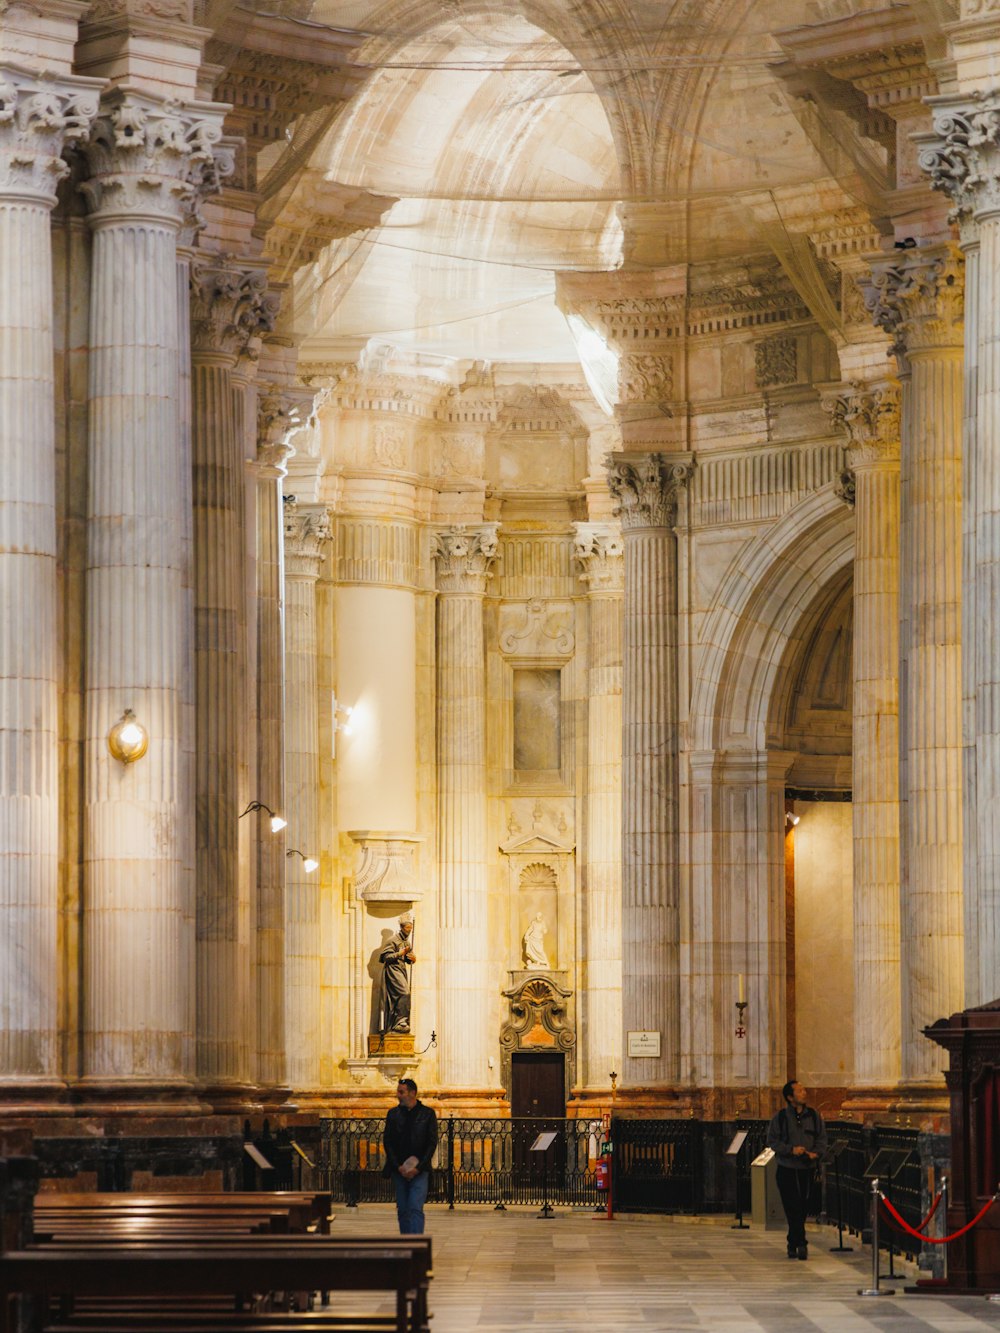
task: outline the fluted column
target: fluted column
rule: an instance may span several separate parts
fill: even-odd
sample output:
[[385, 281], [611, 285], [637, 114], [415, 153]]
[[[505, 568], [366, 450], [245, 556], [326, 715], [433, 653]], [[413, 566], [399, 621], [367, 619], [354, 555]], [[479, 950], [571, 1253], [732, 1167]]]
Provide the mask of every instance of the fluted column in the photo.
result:
[[249, 898], [246, 856], [241, 867], [239, 816], [247, 801], [246, 760], [248, 741], [243, 403], [233, 384], [233, 368], [252, 337], [273, 325], [276, 309], [268, 298], [265, 272], [215, 257], [193, 260], [191, 268], [192, 424], [194, 543], [196, 722], [196, 1070], [208, 1098], [219, 1108], [246, 1095], [250, 1081], [251, 1030], [244, 1018], [250, 1002]]
[[871, 301], [877, 322], [896, 336], [895, 350], [909, 371], [902, 446], [906, 468], [907, 533], [900, 573], [900, 594], [908, 627], [903, 744], [906, 754], [905, 878], [901, 893], [902, 1079], [913, 1084], [940, 1081], [940, 1059], [922, 1033], [923, 1027], [963, 1006], [962, 822], [961, 807], [961, 429], [963, 316], [963, 264], [956, 248], [942, 245], [873, 264], [876, 301]]
[[[184, 1092], [192, 1066], [188, 967], [194, 920], [185, 867], [188, 822], [193, 818], [192, 793], [184, 787], [184, 680], [190, 634], [185, 593], [190, 459], [181, 446], [177, 234], [184, 213], [217, 172], [214, 147], [221, 137], [221, 110], [208, 103], [185, 107], [117, 88], [108, 94], [87, 148], [92, 177], [82, 186], [90, 204], [93, 235], [90, 377], [90, 446], [87, 571], [83, 983], [84, 1086], [95, 1094]], [[108, 753], [107, 731], [128, 707], [149, 731], [149, 752], [127, 768]]]
[[[285, 816], [284, 727], [284, 569], [281, 489], [287, 460], [293, 451], [286, 438], [293, 425], [281, 394], [265, 393], [259, 398], [257, 415], [258, 447], [253, 469], [256, 486], [257, 753], [255, 794], [272, 810]], [[256, 864], [256, 926], [254, 948], [257, 1046], [255, 1078], [262, 1089], [279, 1090], [286, 1082], [284, 967], [286, 833], [272, 834], [266, 816], [257, 821], [253, 829]]]
[[437, 626], [438, 924], [439, 996], [439, 1081], [445, 1088], [485, 1089], [488, 1082], [487, 1058], [490, 1045], [488, 996], [484, 984], [492, 954], [488, 906], [488, 856], [486, 826], [485, 663], [483, 600], [498, 546], [496, 525], [443, 530], [435, 535], [438, 597]]
[[64, 146], [81, 138], [97, 109], [97, 94], [89, 80], [35, 78], [22, 70], [0, 67], [0, 441], [0, 587], [3, 591], [3, 624], [0, 643], [0, 1099], [35, 1100], [58, 1090], [57, 1012], [58, 806], [58, 658], [56, 606], [56, 503], [50, 215], [58, 182], [68, 171], [60, 156]]
[[836, 400], [833, 416], [849, 436], [848, 460], [854, 479], [855, 536], [853, 670], [853, 778], [854, 1072], [859, 1086], [895, 1086], [901, 1073], [901, 1035], [898, 710], [899, 680], [899, 511], [900, 385], [893, 381], [870, 386], [854, 385]]
[[585, 1087], [609, 1087], [608, 1074], [622, 1067], [622, 920], [621, 764], [624, 559], [622, 537], [617, 525], [609, 523], [578, 523], [573, 549], [588, 596], [588, 727], [587, 738], [588, 780], [581, 882], [583, 897], [583, 945], [579, 952], [584, 967], [584, 985], [579, 1004], [582, 1039], [580, 1083]]
[[[285, 568], [285, 649], [286, 653], [285, 748], [286, 798], [290, 835], [299, 852], [319, 858], [319, 732], [317, 678], [317, 584], [330, 531], [329, 515], [323, 506], [298, 505], [289, 499], [284, 506]], [[322, 974], [321, 897], [318, 873], [306, 874], [301, 855], [286, 856], [285, 973], [285, 1041], [287, 1056], [287, 1078], [293, 1090], [313, 1090], [320, 1086], [322, 1053], [320, 988]]]
[[965, 1005], [978, 1005], [995, 1000], [1000, 969], [1000, 654], [996, 631], [1000, 614], [1000, 282], [1000, 89], [969, 98], [947, 96], [928, 99], [934, 113], [933, 132], [919, 137], [921, 166], [931, 175], [934, 187], [948, 192], [956, 206], [966, 264], [964, 460], [963, 671], [965, 783]]
[[624, 1082], [633, 1086], [677, 1083], [680, 1066], [680, 949], [678, 852], [678, 710], [677, 551], [674, 530], [678, 490], [686, 483], [691, 464], [662, 454], [613, 454], [608, 458], [609, 484], [621, 520], [624, 543], [624, 637], [622, 795], [623, 862], [622, 869], [623, 1030], [659, 1033], [660, 1058], [625, 1058], [622, 1063]]

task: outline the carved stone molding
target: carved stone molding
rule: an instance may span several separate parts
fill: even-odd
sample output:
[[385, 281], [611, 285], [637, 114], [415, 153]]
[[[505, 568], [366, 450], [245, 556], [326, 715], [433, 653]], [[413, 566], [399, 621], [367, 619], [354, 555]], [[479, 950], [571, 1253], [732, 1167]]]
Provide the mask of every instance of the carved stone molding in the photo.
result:
[[781, 336], [760, 341], [754, 344], [756, 384], [761, 388], [775, 387], [795, 383], [798, 377], [797, 342], [793, 336]]
[[192, 350], [197, 353], [217, 353], [236, 359], [250, 348], [253, 339], [274, 329], [280, 298], [269, 289], [266, 269], [261, 266], [244, 266], [227, 255], [193, 259], [190, 270], [191, 330]]
[[624, 585], [624, 547], [621, 532], [617, 526], [609, 523], [576, 523], [575, 527], [574, 546], [574, 558], [581, 566], [580, 579], [591, 592], [622, 592]]
[[192, 0], [92, 0], [85, 19], [88, 25], [103, 22], [110, 19], [135, 18], [188, 23], [192, 22]]
[[222, 143], [223, 108], [211, 103], [179, 104], [116, 87], [105, 96], [84, 149], [92, 176], [80, 186], [94, 218], [99, 221], [138, 214], [171, 224], [179, 224], [197, 209], [199, 198], [218, 191], [221, 180], [233, 172], [233, 150]]
[[314, 578], [318, 577], [324, 555], [325, 544], [329, 541], [331, 533], [330, 515], [324, 505], [300, 505], [291, 497], [285, 497], [283, 516], [287, 574]]
[[339, 584], [353, 583], [380, 586], [413, 587], [417, 584], [419, 569], [419, 543], [417, 526], [410, 522], [371, 518], [341, 517], [338, 521], [338, 544], [336, 564], [336, 577]]
[[621, 354], [618, 371], [618, 400], [620, 404], [656, 403], [666, 415], [670, 415], [671, 410], [669, 401], [673, 393], [674, 383], [673, 359], [669, 354], [635, 353], [630, 352]]
[[479, 527], [455, 527], [434, 533], [434, 557], [437, 562], [437, 583], [440, 592], [483, 594], [492, 575], [492, 566], [498, 550], [497, 525], [487, 524]]
[[522, 1051], [548, 1051], [566, 1054], [566, 1092], [575, 1085], [576, 1033], [570, 1010], [570, 1003], [573, 992], [556, 980], [554, 976], [565, 977], [564, 973], [534, 971], [527, 973], [514, 973], [515, 984], [502, 994], [509, 1003], [509, 1017], [501, 1026], [500, 1036], [502, 1085], [510, 1094], [512, 1054]]
[[676, 521], [678, 493], [688, 484], [693, 468], [693, 462], [687, 457], [676, 461], [661, 453], [644, 454], [611, 454], [606, 457], [609, 489], [615, 502], [615, 513], [625, 531], [642, 528], [671, 528]]
[[954, 217], [1000, 211], [1000, 90], [987, 93], [977, 92], [966, 98], [943, 96], [926, 99], [933, 110], [933, 132], [914, 136], [919, 148], [919, 165], [931, 178], [932, 187], [949, 195], [955, 205]]
[[525, 603], [505, 603], [499, 610], [499, 646], [502, 654], [528, 657], [571, 656], [576, 646], [573, 628], [573, 607], [571, 603], [553, 602], [541, 599], [532, 599]]
[[962, 347], [964, 332], [964, 259], [955, 245], [909, 251], [905, 258], [894, 257], [872, 262], [872, 282], [865, 285], [866, 304], [875, 324], [893, 337], [892, 352], [898, 357], [933, 349]]
[[417, 846], [425, 840], [416, 834], [354, 830], [347, 834], [359, 847], [359, 856], [354, 878], [355, 891], [360, 899], [368, 901], [411, 903], [421, 900], [424, 891], [417, 879], [415, 857]]
[[841, 474], [834, 487], [834, 493], [847, 507], [853, 510], [856, 504], [856, 477], [854, 471], [850, 468], [846, 468]]
[[869, 385], [855, 383], [831, 398], [827, 405], [833, 425], [844, 433], [848, 440], [848, 460], [852, 469], [867, 465], [898, 461], [900, 454], [901, 424], [901, 389], [897, 380]]
[[60, 156], [64, 149], [85, 140], [98, 109], [100, 80], [38, 77], [24, 71], [0, 67], [0, 193], [8, 197], [13, 194], [35, 198], [49, 206], [54, 203], [57, 185], [70, 170]]

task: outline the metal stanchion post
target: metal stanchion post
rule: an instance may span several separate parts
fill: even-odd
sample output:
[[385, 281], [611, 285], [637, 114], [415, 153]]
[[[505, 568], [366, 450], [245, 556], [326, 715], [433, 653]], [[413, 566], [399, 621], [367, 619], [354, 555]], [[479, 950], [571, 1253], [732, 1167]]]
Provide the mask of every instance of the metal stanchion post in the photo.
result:
[[871, 1191], [872, 1208], [871, 1217], [872, 1271], [872, 1286], [867, 1289], [858, 1289], [858, 1295], [865, 1297], [877, 1297], [885, 1295], [895, 1295], [895, 1290], [890, 1288], [881, 1289], [879, 1285], [879, 1224], [878, 1217], [879, 1195], [879, 1180], [873, 1177]]
[[[941, 1218], [939, 1230], [942, 1239], [947, 1233], [948, 1222], [947, 1217], [948, 1187], [948, 1179], [946, 1175], [941, 1178]], [[943, 1254], [943, 1278], [946, 1283], [948, 1274], [948, 1245], [942, 1246]]]

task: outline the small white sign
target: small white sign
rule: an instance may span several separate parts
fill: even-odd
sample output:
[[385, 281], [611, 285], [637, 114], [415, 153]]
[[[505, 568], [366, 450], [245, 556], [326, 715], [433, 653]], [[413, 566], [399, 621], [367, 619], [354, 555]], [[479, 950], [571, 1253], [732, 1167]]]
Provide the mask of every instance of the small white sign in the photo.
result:
[[660, 1058], [660, 1039], [661, 1035], [659, 1031], [628, 1031], [627, 1036], [627, 1055], [631, 1058]]
[[546, 1151], [554, 1142], [557, 1136], [557, 1132], [544, 1132], [539, 1134], [529, 1148], [529, 1151], [536, 1152]]

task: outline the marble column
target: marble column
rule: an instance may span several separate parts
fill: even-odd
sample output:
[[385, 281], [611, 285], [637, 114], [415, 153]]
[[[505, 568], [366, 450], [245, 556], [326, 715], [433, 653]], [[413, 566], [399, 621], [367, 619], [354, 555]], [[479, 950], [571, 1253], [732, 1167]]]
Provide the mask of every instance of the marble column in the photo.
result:
[[608, 461], [609, 486], [621, 521], [624, 543], [624, 641], [622, 775], [623, 1030], [659, 1033], [660, 1057], [623, 1057], [623, 1083], [634, 1086], [677, 1084], [680, 1071], [680, 948], [678, 846], [678, 689], [677, 548], [674, 530], [678, 493], [690, 474], [689, 460], [672, 462], [667, 454], [610, 454]]
[[484, 979], [488, 974], [494, 945], [489, 931], [486, 806], [485, 663], [483, 600], [497, 550], [496, 525], [448, 529], [434, 534], [438, 592], [437, 637], [438, 851], [439, 1083], [447, 1089], [485, 1090], [489, 1082], [487, 1059], [496, 1035], [488, 1032], [489, 1006]]
[[[285, 568], [285, 641], [286, 663], [285, 738], [286, 816], [289, 820], [289, 838], [303, 855], [318, 858], [320, 769], [317, 664], [317, 585], [330, 535], [330, 518], [324, 506], [299, 504], [287, 499], [284, 508]], [[301, 855], [286, 856], [285, 965], [285, 1045], [287, 1056], [287, 1078], [294, 1092], [318, 1089], [321, 1081], [322, 1034], [320, 992], [322, 975], [321, 888], [318, 871], [307, 875]]]
[[894, 350], [907, 371], [902, 449], [906, 475], [906, 536], [900, 573], [901, 620], [908, 625], [902, 745], [906, 754], [906, 814], [902, 860], [906, 867], [901, 899], [902, 1078], [913, 1085], [939, 1082], [940, 1060], [922, 1028], [963, 1006], [963, 941], [961, 771], [961, 476], [963, 304], [963, 264], [957, 249], [949, 245], [916, 250], [873, 264], [874, 289], [868, 300], [878, 324], [895, 336]]
[[587, 590], [588, 625], [587, 724], [587, 790], [581, 875], [583, 902], [583, 985], [579, 1008], [582, 1035], [580, 1085], [592, 1088], [608, 1088], [610, 1072], [622, 1067], [622, 921], [621, 763], [624, 559], [622, 537], [616, 523], [577, 523], [573, 551], [582, 571], [580, 577]]
[[1000, 652], [995, 629], [1000, 621], [1000, 143], [1000, 88], [969, 97], [944, 96], [927, 99], [934, 116], [932, 132], [918, 137], [921, 166], [931, 175], [933, 186], [950, 194], [959, 220], [966, 271], [964, 459], [963, 664], [966, 859], [965, 870], [965, 1005], [980, 1005], [996, 999], [1000, 952]]
[[247, 802], [246, 760], [250, 714], [247, 685], [244, 395], [234, 384], [234, 367], [252, 337], [273, 326], [276, 309], [268, 299], [266, 274], [260, 267], [240, 265], [222, 256], [195, 258], [191, 266], [192, 415], [195, 623], [196, 821], [196, 1069], [206, 1097], [218, 1108], [239, 1106], [250, 1090], [251, 1038], [245, 1015], [250, 1002], [250, 910], [246, 860], [240, 858], [241, 813]]
[[860, 1086], [895, 1086], [901, 1074], [901, 1036], [898, 710], [899, 694], [899, 532], [900, 385], [895, 381], [868, 385], [854, 384], [835, 401], [833, 419], [849, 436], [848, 461], [852, 473], [855, 515], [852, 786], [853, 804], [854, 1057], [855, 1083]]
[[[188, 969], [194, 922], [185, 863], [194, 801], [185, 784], [185, 673], [190, 632], [186, 614], [188, 468], [180, 417], [180, 324], [177, 294], [177, 234], [185, 213], [216, 173], [215, 147], [221, 138], [221, 109], [200, 102], [188, 108], [116, 87], [107, 95], [87, 148], [91, 177], [84, 185], [93, 233], [90, 378], [90, 448], [86, 600], [83, 994], [83, 1090], [96, 1096], [184, 1094], [193, 1071]], [[107, 731], [129, 707], [150, 733], [146, 757], [126, 767], [108, 753]]]
[[56, 186], [68, 170], [60, 157], [63, 147], [80, 139], [97, 110], [97, 93], [91, 80], [37, 78], [22, 70], [0, 66], [0, 367], [0, 585], [3, 589], [3, 629], [0, 633], [0, 1016], [0, 1100], [43, 1100], [60, 1090], [57, 1043], [58, 777], [58, 649], [56, 597], [56, 508], [51, 211], [56, 201]]
[[[257, 454], [253, 467], [256, 489], [257, 754], [255, 796], [276, 813], [285, 817], [284, 728], [284, 562], [282, 532], [282, 482], [292, 450], [286, 436], [296, 426], [279, 391], [261, 393], [257, 413]], [[255, 1080], [273, 1101], [286, 1084], [284, 966], [286, 832], [271, 833], [269, 818], [264, 812], [253, 827], [256, 865], [256, 928], [253, 948], [257, 1037]]]

